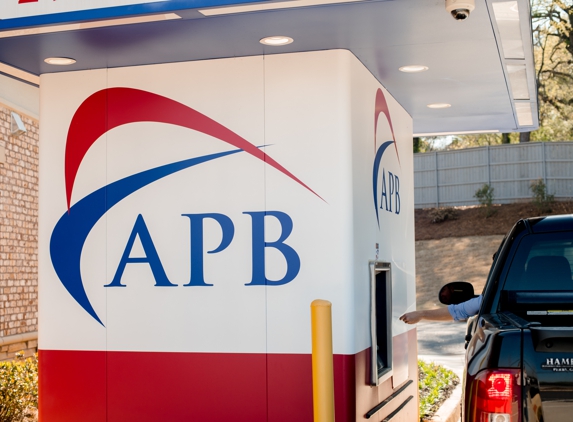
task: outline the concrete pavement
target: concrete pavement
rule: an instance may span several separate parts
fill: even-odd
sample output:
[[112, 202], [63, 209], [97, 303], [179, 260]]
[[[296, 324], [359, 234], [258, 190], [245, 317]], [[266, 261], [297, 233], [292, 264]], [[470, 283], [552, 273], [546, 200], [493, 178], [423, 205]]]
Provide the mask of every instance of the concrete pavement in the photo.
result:
[[464, 360], [465, 353], [464, 344], [464, 340], [466, 329], [466, 322], [421, 322], [417, 324], [418, 348], [418, 354], [421, 359], [435, 362], [455, 372], [461, 378], [463, 374]]

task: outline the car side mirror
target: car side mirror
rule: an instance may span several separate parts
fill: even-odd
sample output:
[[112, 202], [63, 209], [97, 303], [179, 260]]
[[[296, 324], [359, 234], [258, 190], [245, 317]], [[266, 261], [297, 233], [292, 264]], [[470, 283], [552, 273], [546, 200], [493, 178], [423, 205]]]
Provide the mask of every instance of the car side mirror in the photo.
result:
[[447, 284], [442, 287], [439, 293], [439, 299], [441, 303], [446, 305], [462, 303], [475, 297], [473, 285], [470, 283], [462, 281], [456, 281]]

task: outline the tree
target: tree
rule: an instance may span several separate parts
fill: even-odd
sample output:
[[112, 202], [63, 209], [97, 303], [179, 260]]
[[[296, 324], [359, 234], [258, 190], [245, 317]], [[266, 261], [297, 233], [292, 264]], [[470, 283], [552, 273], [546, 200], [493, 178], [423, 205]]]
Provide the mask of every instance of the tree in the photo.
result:
[[414, 153], [418, 153], [421, 152], [421, 139], [418, 137], [414, 137], [413, 140], [413, 151]]
[[413, 145], [414, 153], [419, 153], [430, 152], [439, 150], [443, 149], [443, 145], [447, 142], [445, 137], [438, 136], [436, 137], [413, 137]]
[[568, 0], [532, 0], [532, 18], [534, 50], [536, 65], [536, 76], [538, 88], [539, 104], [540, 129], [531, 133], [531, 140], [573, 140], [573, 4]]
[[573, 2], [569, 0], [532, 0], [532, 20], [534, 52], [536, 69], [536, 78], [538, 90], [540, 128], [532, 132], [493, 134], [465, 135], [456, 136], [451, 144], [446, 148], [455, 149], [495, 144], [535, 141], [554, 141], [573, 140]]
[[482, 133], [484, 134], [466, 135], [462, 135], [454, 136], [452, 142], [448, 145], [447, 149], [461, 149], [471, 147], [502, 144], [503, 135], [499, 133]]

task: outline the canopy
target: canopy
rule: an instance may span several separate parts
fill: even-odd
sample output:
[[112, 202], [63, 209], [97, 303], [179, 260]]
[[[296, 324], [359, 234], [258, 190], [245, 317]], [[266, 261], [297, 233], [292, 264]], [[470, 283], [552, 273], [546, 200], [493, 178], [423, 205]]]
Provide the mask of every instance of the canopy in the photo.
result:
[[[352, 52], [404, 107], [413, 118], [415, 135], [462, 133], [531, 131], [538, 127], [538, 113], [529, 4], [527, 0], [500, 1], [475, 0], [475, 8], [467, 19], [457, 21], [446, 10], [444, 0], [351, 1], [323, 0], [265, 1], [245, 3], [241, 0], [181, 0], [150, 1], [138, 0], [88, 0], [80, 2], [72, 0], [12, 0], [0, 10], [0, 62], [6, 64], [0, 70], [32, 83], [39, 83], [38, 74], [67, 71], [132, 66], [151, 64], [334, 49], [345, 49]], [[259, 40], [271, 36], [292, 37], [293, 43], [280, 46], [263, 45]], [[75, 63], [67, 66], [54, 66], [43, 61], [50, 57], [74, 58]], [[426, 66], [427, 70], [416, 73], [402, 72], [400, 68], [408, 65]]]

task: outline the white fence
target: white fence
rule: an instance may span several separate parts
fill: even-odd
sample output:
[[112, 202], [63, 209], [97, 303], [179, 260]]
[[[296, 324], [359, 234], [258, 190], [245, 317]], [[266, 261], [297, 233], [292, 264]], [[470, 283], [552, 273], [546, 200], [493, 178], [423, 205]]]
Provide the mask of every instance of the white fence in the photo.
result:
[[531, 182], [538, 179], [544, 179], [549, 194], [554, 194], [556, 199], [573, 199], [573, 142], [541, 142], [480, 147], [461, 150], [414, 154], [415, 190], [415, 208], [423, 208], [445, 206], [475, 205], [479, 203], [474, 197], [475, 192], [485, 184], [490, 184], [494, 189], [494, 203], [509, 203], [532, 199], [530, 187]]

